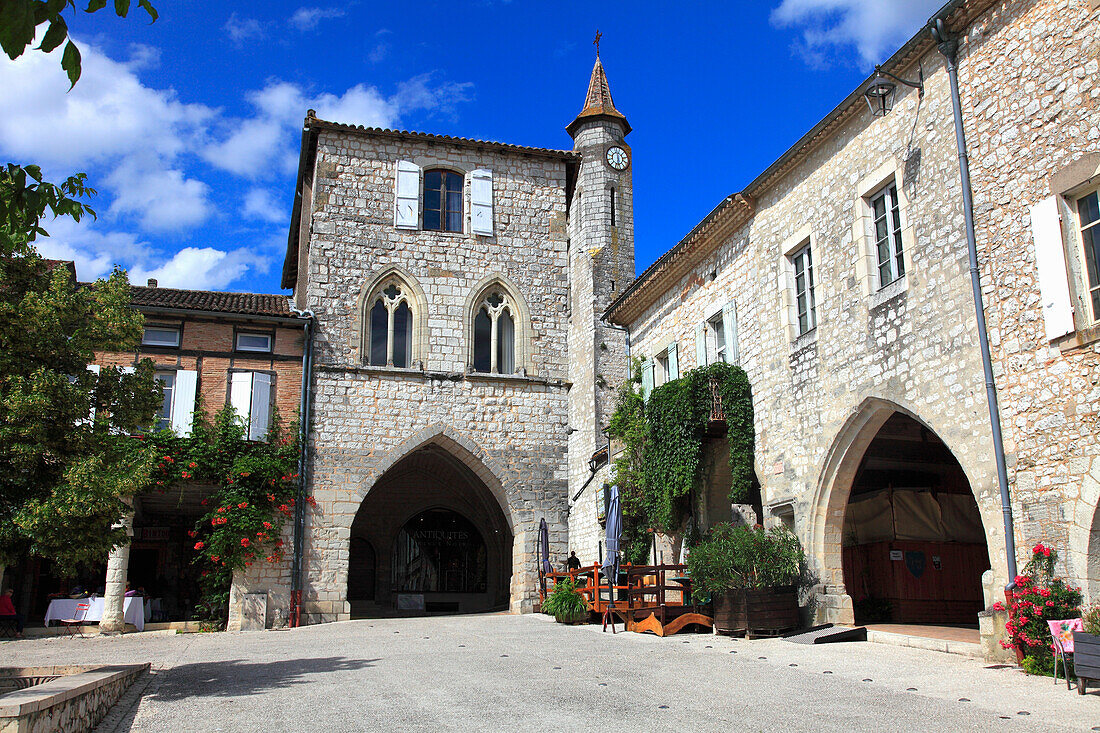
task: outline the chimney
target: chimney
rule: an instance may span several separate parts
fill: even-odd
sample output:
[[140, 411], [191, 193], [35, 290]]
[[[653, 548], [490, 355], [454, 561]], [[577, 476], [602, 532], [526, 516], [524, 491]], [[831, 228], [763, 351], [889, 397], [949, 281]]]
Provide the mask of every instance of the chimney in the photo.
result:
[[147, 281], [147, 287], [152, 288], [157, 288], [158, 284], [157, 280], [153, 278], [149, 278]]

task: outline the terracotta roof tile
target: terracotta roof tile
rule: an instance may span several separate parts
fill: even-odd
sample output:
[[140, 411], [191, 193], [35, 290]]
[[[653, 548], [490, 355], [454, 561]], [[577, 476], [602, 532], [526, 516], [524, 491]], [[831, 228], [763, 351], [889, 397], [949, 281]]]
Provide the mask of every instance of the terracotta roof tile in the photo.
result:
[[596, 118], [613, 118], [621, 121], [625, 127], [625, 132], [629, 133], [631, 128], [625, 117], [614, 105], [606, 75], [599, 57], [597, 57], [591, 76], [583, 109], [576, 118], [567, 128], [571, 135], [574, 134], [575, 128], [580, 125], [583, 120]]
[[270, 294], [236, 293], [177, 289], [156, 287], [131, 286], [132, 303], [135, 308], [164, 308], [244, 315], [257, 315], [283, 317], [292, 317], [289, 301], [286, 295]]

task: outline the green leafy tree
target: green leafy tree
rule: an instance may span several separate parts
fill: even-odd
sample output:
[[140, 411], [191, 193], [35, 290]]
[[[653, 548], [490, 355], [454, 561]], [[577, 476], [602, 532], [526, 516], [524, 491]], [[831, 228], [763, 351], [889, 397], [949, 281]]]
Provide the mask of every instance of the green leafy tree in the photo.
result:
[[[78, 11], [73, 0], [0, 0], [0, 46], [10, 59], [14, 60], [21, 56], [33, 43], [39, 26], [47, 26], [36, 49], [48, 53], [65, 44], [62, 54], [61, 65], [71, 83], [70, 90], [81, 76], [81, 57], [78, 48], [70, 38], [68, 24], [63, 15], [64, 11], [71, 10], [74, 14]], [[131, 0], [114, 0], [113, 7], [117, 16], [125, 18], [130, 10]], [[158, 13], [148, 0], [140, 0], [136, 5], [145, 10], [152, 22], [157, 21]], [[83, 12], [94, 13], [106, 7], [108, 0], [90, 0]]]
[[104, 560], [108, 551], [125, 538], [115, 527], [127, 508], [122, 500], [146, 484], [153, 462], [140, 443], [126, 437], [150, 425], [162, 397], [149, 360], [143, 361], [131, 374], [109, 366], [96, 373], [87, 369], [95, 350], [134, 351], [139, 343], [144, 318], [130, 307], [130, 290], [125, 273], [116, 269], [108, 279], [86, 285], [78, 284], [69, 269], [41, 259], [29, 240], [47, 209], [76, 217], [88, 208], [69, 194], [88, 194], [82, 184], [31, 191], [8, 169], [0, 172], [0, 201], [5, 202], [5, 215], [0, 224], [0, 554], [10, 557], [23, 549], [53, 559], [65, 568]]

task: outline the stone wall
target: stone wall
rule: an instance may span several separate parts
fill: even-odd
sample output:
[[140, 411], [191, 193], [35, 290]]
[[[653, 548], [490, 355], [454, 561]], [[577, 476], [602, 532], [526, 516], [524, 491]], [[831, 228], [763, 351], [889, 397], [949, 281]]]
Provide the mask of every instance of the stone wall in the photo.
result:
[[0, 733], [82, 733], [93, 730], [130, 686], [143, 674], [148, 672], [150, 665], [146, 664], [91, 667], [43, 667], [0, 670], [0, 675], [35, 676], [61, 675], [56, 679], [37, 685], [5, 694], [0, 700]]
[[[528, 610], [535, 600], [534, 557], [538, 520], [547, 518], [555, 555], [565, 550], [567, 388], [568, 384], [566, 310], [569, 296], [564, 156], [511, 153], [446, 142], [377, 138], [365, 133], [326, 131], [320, 134], [313, 176], [312, 233], [309, 238], [305, 302], [317, 317], [310, 491], [318, 504], [306, 514], [304, 622], [346, 619], [347, 565], [351, 524], [364, 497], [385, 470], [416, 449], [430, 443], [444, 448], [481, 478], [501, 506], [513, 534], [512, 608]], [[440, 166], [465, 173], [482, 167], [493, 171], [495, 236], [396, 229], [393, 224], [395, 171], [398, 160], [410, 160], [425, 168]], [[363, 293], [380, 274], [399, 271], [403, 280], [421, 291], [427, 315], [419, 362], [409, 369], [364, 366], [361, 352]], [[471, 373], [471, 299], [491, 278], [502, 284], [530, 319], [515, 326], [528, 337], [526, 354], [516, 375], [482, 375]]]
[[[1031, 224], [1031, 207], [1052, 196], [1058, 196], [1065, 245], [1072, 254], [1079, 246], [1073, 188], [1095, 177], [1085, 190], [1096, 190], [1100, 163], [1100, 14], [1089, 0], [1026, 0], [999, 3], [972, 27], [960, 50], [960, 83], [974, 190], [977, 241], [1008, 460], [1020, 563], [1030, 557], [1030, 548], [1040, 540], [1059, 550], [1059, 569], [1095, 599], [1100, 597], [1096, 513], [1100, 484], [1100, 336], [1086, 302], [1078, 300], [1074, 321], [1077, 332], [1052, 342], [1047, 339]], [[1081, 292], [1084, 278], [1071, 271], [1071, 290]]]

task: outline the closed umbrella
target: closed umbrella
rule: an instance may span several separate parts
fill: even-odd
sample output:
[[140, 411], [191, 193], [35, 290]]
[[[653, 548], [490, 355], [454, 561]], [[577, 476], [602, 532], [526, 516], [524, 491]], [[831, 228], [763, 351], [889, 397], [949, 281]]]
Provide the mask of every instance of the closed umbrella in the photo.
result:
[[539, 533], [539, 542], [540, 566], [542, 574], [548, 574], [552, 572], [552, 568], [549, 557], [549, 546], [548, 527], [544, 517], [540, 520]]
[[603, 560], [602, 569], [604, 576], [608, 579], [609, 593], [609, 604], [604, 614], [603, 622], [605, 632], [607, 624], [611, 623], [613, 633], [615, 633], [614, 624], [614, 617], [611, 613], [615, 599], [615, 588], [618, 578], [620, 539], [622, 524], [621, 506], [619, 492], [617, 485], [612, 485], [610, 489], [610, 495], [605, 528], [605, 540], [607, 551]]

